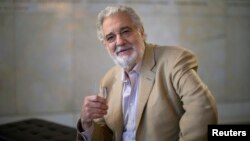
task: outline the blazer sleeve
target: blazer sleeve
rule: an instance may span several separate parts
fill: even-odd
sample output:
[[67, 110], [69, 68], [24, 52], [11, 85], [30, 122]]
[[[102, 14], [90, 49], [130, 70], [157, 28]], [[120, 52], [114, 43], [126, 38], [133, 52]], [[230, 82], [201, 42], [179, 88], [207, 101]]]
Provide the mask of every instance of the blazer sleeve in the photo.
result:
[[[113, 135], [112, 131], [100, 120], [97, 120], [93, 122], [94, 126], [94, 128], [91, 141], [112, 141]], [[84, 131], [83, 130], [80, 123], [80, 120], [78, 120], [77, 125], [77, 134], [76, 141], [84, 141], [84, 140], [80, 133]]]
[[184, 50], [174, 62], [173, 65], [173, 69], [171, 75], [172, 82], [176, 92], [179, 96], [183, 105], [184, 112], [180, 120], [179, 124], [180, 128], [179, 141], [203, 141], [207, 140], [207, 132], [208, 124], [217, 124], [217, 110], [215, 100], [211, 93], [205, 84], [202, 82], [197, 73], [197, 61], [195, 57], [191, 52]]

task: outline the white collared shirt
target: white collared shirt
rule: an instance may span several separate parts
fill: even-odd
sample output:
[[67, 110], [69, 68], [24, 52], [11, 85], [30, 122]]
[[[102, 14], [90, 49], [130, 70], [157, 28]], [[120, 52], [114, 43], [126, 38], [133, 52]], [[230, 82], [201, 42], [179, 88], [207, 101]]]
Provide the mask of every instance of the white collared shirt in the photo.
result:
[[135, 141], [136, 127], [136, 118], [137, 104], [138, 90], [139, 70], [135, 70], [138, 68], [136, 66], [135, 69], [134, 69], [128, 73], [124, 72], [123, 83], [123, 93], [122, 106], [123, 118], [124, 120], [122, 140], [125, 141]]

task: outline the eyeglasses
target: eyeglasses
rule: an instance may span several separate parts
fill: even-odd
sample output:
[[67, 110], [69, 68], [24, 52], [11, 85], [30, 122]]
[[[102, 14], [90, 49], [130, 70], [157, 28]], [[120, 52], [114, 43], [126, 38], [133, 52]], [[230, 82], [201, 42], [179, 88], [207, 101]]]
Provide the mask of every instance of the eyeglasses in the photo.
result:
[[119, 33], [119, 36], [120, 34], [121, 38], [125, 39], [131, 36], [132, 35], [134, 30], [132, 29], [134, 28], [128, 27], [124, 27], [122, 28], [121, 28], [118, 34], [113, 33], [115, 32], [112, 32], [106, 35], [104, 39], [105, 41], [109, 43], [114, 43], [112, 42], [116, 41], [116, 38]]

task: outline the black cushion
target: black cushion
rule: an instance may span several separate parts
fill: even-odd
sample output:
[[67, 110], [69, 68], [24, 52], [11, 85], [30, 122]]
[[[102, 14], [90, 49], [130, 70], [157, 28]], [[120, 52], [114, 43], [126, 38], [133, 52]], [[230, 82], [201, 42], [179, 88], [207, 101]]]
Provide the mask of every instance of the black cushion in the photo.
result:
[[39, 119], [28, 119], [26, 120], [0, 125], [0, 141], [71, 141], [75, 140], [76, 135], [76, 131], [75, 128], [70, 127], [48, 121]]

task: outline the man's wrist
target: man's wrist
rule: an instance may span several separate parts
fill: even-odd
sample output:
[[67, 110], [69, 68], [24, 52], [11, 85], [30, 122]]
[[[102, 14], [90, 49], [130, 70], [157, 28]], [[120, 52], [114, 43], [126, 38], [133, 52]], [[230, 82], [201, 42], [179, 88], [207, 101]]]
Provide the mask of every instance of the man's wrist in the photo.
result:
[[93, 122], [91, 121], [85, 121], [81, 119], [80, 122], [81, 120], [81, 124], [83, 131], [84, 131], [88, 129], [92, 126]]

